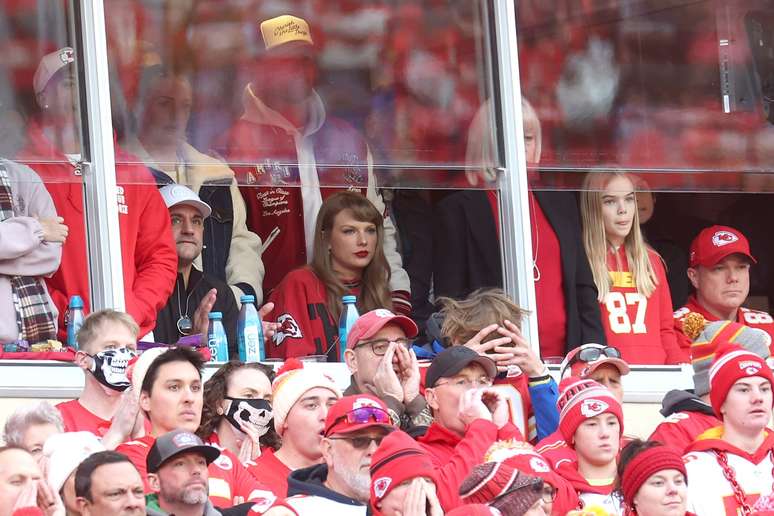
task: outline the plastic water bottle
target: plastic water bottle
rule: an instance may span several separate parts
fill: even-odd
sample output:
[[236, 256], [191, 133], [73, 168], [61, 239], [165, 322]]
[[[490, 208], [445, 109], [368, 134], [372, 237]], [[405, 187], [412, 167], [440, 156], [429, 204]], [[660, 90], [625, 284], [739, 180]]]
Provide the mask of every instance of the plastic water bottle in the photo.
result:
[[222, 322], [222, 312], [211, 312], [208, 314], [209, 324], [207, 336], [208, 345], [211, 355], [211, 361], [216, 362], [226, 362], [229, 360], [228, 341]]
[[353, 295], [346, 295], [342, 297], [343, 307], [339, 322], [339, 328], [338, 328], [340, 347], [340, 361], [344, 363], [344, 352], [347, 348], [347, 337], [351, 328], [359, 316], [356, 306], [357, 297]]
[[241, 304], [241, 308], [238, 320], [238, 344], [239, 360], [244, 363], [263, 361], [265, 358], [265, 345], [262, 324], [257, 310], [255, 306], [255, 297], [252, 295], [242, 295], [240, 299]]
[[84, 303], [82, 299], [79, 295], [74, 295], [70, 298], [66, 322], [67, 336], [67, 345], [72, 348], [78, 350], [77, 334], [84, 321]]

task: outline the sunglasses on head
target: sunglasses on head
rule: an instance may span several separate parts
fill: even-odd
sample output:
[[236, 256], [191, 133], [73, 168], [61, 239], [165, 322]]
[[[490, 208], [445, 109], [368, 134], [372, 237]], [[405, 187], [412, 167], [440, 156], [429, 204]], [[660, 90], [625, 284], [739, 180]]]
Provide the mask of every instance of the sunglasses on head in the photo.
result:
[[604, 357], [621, 359], [621, 353], [617, 348], [609, 346], [603, 347], [605, 348], [591, 347], [581, 349], [573, 358], [570, 363], [571, 364], [578, 362], [592, 362]]
[[345, 421], [349, 424], [363, 424], [371, 422], [381, 424], [391, 425], [391, 420], [389, 414], [384, 410], [378, 407], [368, 406], [356, 408], [337, 418], [329, 428], [332, 429], [340, 422]]

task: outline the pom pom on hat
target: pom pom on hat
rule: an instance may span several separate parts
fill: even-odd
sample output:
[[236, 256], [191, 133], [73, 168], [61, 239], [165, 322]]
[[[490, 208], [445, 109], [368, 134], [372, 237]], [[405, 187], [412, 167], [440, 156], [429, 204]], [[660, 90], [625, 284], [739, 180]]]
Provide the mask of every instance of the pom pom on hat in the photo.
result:
[[709, 370], [717, 355], [717, 351], [719, 347], [729, 343], [737, 344], [764, 359], [769, 358], [771, 338], [767, 332], [757, 328], [753, 328], [731, 321], [717, 321], [707, 322], [701, 314], [690, 312], [682, 321], [683, 332], [694, 340], [690, 348], [692, 364], [694, 372], [694, 391], [696, 395], [702, 396], [710, 392]]
[[281, 437], [284, 432], [283, 426], [289, 412], [293, 406], [308, 390], [318, 387], [327, 389], [334, 393], [337, 398], [341, 398], [341, 393], [333, 380], [320, 369], [307, 368], [301, 361], [295, 358], [289, 358], [278, 371], [272, 385], [272, 402], [275, 430]]

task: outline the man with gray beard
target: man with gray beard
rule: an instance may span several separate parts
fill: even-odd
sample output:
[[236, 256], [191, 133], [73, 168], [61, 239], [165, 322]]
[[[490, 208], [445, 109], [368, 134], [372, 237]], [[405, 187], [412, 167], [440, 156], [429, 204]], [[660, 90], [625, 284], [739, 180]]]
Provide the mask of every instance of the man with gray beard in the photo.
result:
[[370, 465], [372, 456], [384, 437], [394, 429], [386, 405], [376, 397], [364, 394], [342, 397], [329, 409], [321, 442], [321, 451], [325, 463], [293, 471], [289, 477], [287, 498], [276, 503], [264, 516], [317, 516], [323, 514], [330, 514], [338, 516], [363, 516], [367, 514], [370, 491]]
[[185, 430], [174, 430], [157, 438], [147, 456], [148, 483], [153, 492], [146, 497], [147, 515], [152, 516], [220, 516], [221, 512], [214, 508], [208, 497], [208, 465], [220, 456], [220, 452], [217, 448], [204, 444], [198, 436]]

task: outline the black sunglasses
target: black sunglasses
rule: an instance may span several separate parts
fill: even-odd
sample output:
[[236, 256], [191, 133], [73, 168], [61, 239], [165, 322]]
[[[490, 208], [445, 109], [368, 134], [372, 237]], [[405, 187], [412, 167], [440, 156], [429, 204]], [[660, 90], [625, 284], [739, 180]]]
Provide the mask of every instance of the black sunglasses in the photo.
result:
[[591, 347], [580, 350], [573, 358], [570, 363], [571, 364], [578, 362], [592, 362], [597, 360], [604, 356], [608, 358], [621, 358], [621, 353], [617, 348], [609, 346], [603, 347], [605, 348]]

